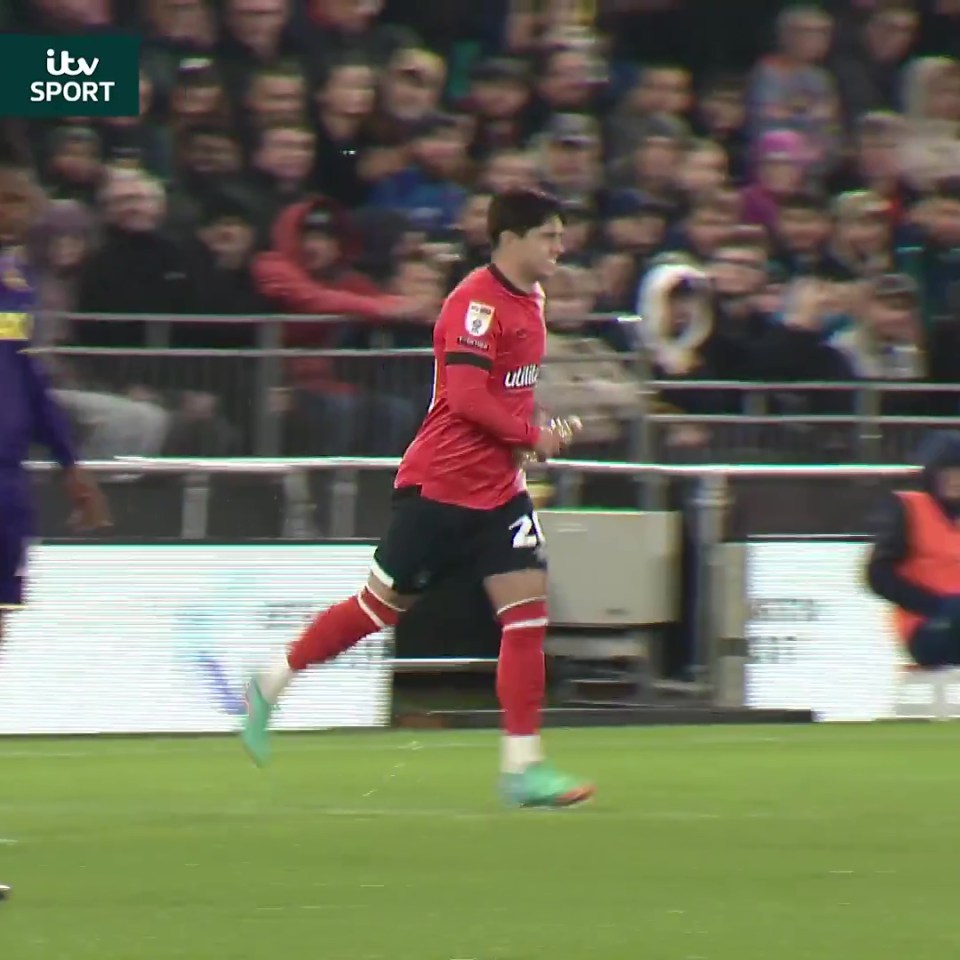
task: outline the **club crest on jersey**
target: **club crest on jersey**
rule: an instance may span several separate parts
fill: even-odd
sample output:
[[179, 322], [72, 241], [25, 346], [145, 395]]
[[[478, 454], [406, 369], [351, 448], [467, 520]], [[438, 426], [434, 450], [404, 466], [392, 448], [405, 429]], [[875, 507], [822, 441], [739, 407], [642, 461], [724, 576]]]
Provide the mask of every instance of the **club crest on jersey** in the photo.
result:
[[469, 303], [465, 318], [465, 327], [468, 333], [475, 337], [483, 336], [490, 328], [494, 315], [494, 307], [474, 301]]
[[521, 389], [535, 386], [538, 380], [540, 369], [538, 364], [532, 364], [520, 367], [510, 371], [505, 375], [504, 384], [507, 389]]

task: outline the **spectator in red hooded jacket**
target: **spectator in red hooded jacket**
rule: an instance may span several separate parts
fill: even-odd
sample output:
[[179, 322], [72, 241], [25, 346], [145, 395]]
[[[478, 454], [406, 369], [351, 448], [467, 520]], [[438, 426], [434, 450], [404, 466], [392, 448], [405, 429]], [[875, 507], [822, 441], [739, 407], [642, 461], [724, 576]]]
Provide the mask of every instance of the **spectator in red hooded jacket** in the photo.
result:
[[[254, 258], [252, 270], [257, 287], [278, 313], [313, 314], [315, 319], [285, 324], [284, 345], [289, 348], [328, 349], [336, 346], [355, 321], [432, 321], [428, 304], [413, 298], [385, 294], [365, 277], [351, 269], [353, 235], [344, 215], [328, 200], [317, 198], [288, 206], [278, 217], [273, 227], [273, 249]], [[292, 358], [289, 369], [294, 388], [291, 405], [295, 421], [304, 424], [309, 435], [303, 453], [334, 455], [398, 455], [413, 435], [421, 413], [409, 399], [386, 392], [376, 383], [376, 365], [372, 358], [353, 370], [349, 382], [341, 381], [331, 356], [305, 356]]]

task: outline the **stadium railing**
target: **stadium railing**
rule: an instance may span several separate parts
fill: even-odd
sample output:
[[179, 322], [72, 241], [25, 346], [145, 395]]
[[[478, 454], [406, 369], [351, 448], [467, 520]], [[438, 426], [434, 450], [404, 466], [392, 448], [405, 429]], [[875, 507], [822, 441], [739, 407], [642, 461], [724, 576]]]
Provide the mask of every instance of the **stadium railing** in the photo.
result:
[[[358, 330], [376, 335], [370, 349], [290, 350], [282, 348], [284, 325], [303, 323], [344, 323], [343, 318], [271, 315], [240, 317], [213, 316], [77, 315], [56, 320], [99, 325], [142, 323], [142, 346], [82, 346], [65, 343], [40, 348], [55, 364], [56, 385], [112, 396], [145, 396], [175, 415], [182, 408], [187, 418], [207, 417], [232, 438], [225, 446], [232, 454], [262, 456], [400, 453], [401, 449], [365, 449], [370, 437], [382, 437], [376, 418], [384, 415], [382, 406], [357, 404], [344, 432], [359, 439], [352, 449], [339, 449], [324, 427], [330, 409], [320, 406], [303, 418], [296, 414], [305, 393], [303, 377], [330, 381], [356, 396], [379, 396], [397, 404], [406, 420], [417, 421], [427, 403], [432, 382], [431, 350], [376, 346], [377, 327], [356, 325]], [[573, 456], [643, 462], [840, 463], [898, 462], [906, 458], [924, 428], [960, 424], [960, 385], [892, 381], [847, 383], [658, 381], [652, 378], [649, 359], [641, 350], [615, 355], [625, 375], [637, 384], [636, 403], [612, 409], [600, 395], [590, 367], [598, 358], [564, 352], [563, 364], [584, 364], [582, 377], [571, 373], [570, 403], [578, 395], [606, 423], [601, 437], [574, 449]], [[173, 348], [177, 331], [201, 323], [207, 331], [222, 325], [252, 327], [256, 346], [248, 349]], [[687, 406], [718, 412], [694, 413], [678, 409], [678, 392], [694, 401]], [[603, 314], [588, 318], [598, 324], [637, 319]], [[298, 380], [292, 365], [305, 362], [314, 365]], [[189, 455], [215, 453], [215, 446], [188, 449]], [[415, 324], [396, 324], [392, 331], [425, 330]], [[548, 354], [546, 364], [558, 362]]]
[[[775, 479], [856, 480], [893, 480], [913, 476], [918, 468], [901, 464], [813, 465], [734, 464], [716, 465], [680, 465], [582, 460], [557, 460], [541, 466], [547, 474], [624, 476], [634, 478], [686, 479], [695, 485], [688, 502], [692, 508], [697, 588], [695, 592], [693, 674], [706, 691], [714, 691], [717, 680], [713, 673], [724, 614], [719, 607], [723, 580], [723, 546], [726, 541], [728, 512], [732, 504], [731, 483], [738, 480]], [[99, 474], [167, 475], [183, 478], [182, 540], [202, 540], [205, 534], [210, 501], [211, 479], [214, 475], [255, 475], [281, 478], [284, 501], [284, 536], [288, 539], [311, 539], [308, 518], [312, 498], [307, 479], [313, 473], [332, 474], [329, 538], [348, 539], [355, 535], [359, 473], [393, 471], [399, 466], [399, 458], [215, 458], [211, 459], [139, 458], [88, 462], [87, 468]], [[445, 660], [407, 662], [406, 666], [466, 667], [481, 662], [474, 660]], [[56, 468], [47, 461], [33, 461], [29, 467], [36, 472], [48, 472]]]

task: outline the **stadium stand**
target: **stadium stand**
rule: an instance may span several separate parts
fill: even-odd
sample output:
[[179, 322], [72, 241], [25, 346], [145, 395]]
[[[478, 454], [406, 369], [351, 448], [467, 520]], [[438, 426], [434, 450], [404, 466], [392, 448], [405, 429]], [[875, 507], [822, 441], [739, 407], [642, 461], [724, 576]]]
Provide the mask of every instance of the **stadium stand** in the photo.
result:
[[430, 328], [445, 290], [484, 258], [483, 217], [492, 189], [538, 181], [564, 198], [569, 215], [568, 248], [551, 290], [551, 353], [557, 358], [542, 381], [550, 405], [585, 417], [583, 455], [753, 460], [898, 459], [923, 419], [958, 415], [960, 297], [960, 4], [946, 0], [840, 0], [815, 6], [742, 1], [697, 5], [690, 0], [490, 0], [482, 4], [392, 0], [18, 0], [9, 7], [5, 30], [73, 34], [117, 28], [143, 35], [139, 119], [3, 122], [4, 138], [31, 156], [50, 201], [34, 241], [45, 315], [39, 331], [63, 398], [81, 431], [88, 455], [395, 454], [403, 450], [428, 399]]

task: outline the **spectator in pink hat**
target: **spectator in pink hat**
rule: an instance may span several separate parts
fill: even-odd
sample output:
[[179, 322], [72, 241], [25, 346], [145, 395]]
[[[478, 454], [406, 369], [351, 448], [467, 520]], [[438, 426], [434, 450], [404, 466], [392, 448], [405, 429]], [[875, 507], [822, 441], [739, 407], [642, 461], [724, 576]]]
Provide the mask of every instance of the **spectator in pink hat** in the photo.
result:
[[764, 134], [757, 143], [753, 152], [753, 182], [742, 191], [742, 219], [744, 223], [760, 224], [772, 232], [777, 225], [779, 213], [779, 203], [786, 197], [799, 191], [803, 186], [807, 176], [810, 154], [805, 139], [798, 133], [788, 130], [776, 130]]

